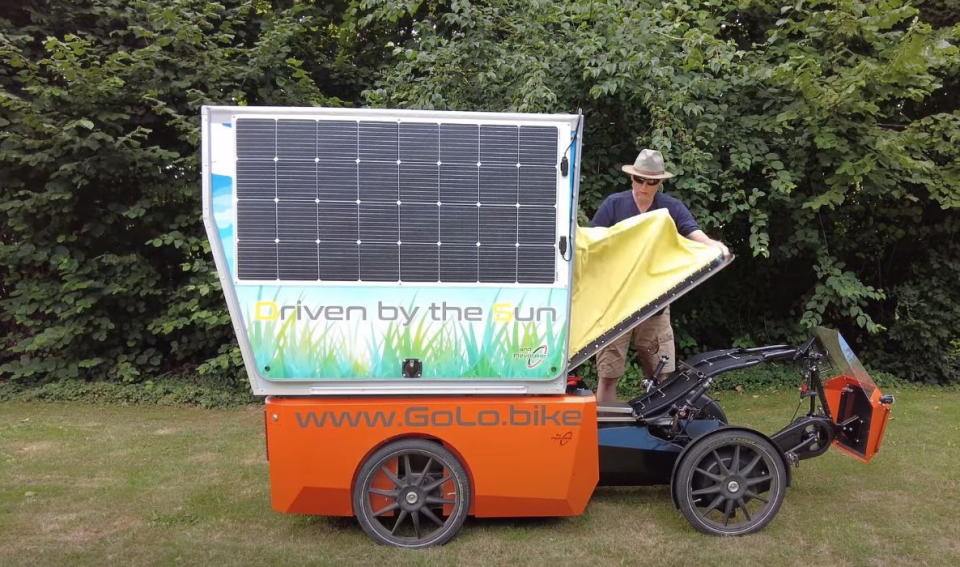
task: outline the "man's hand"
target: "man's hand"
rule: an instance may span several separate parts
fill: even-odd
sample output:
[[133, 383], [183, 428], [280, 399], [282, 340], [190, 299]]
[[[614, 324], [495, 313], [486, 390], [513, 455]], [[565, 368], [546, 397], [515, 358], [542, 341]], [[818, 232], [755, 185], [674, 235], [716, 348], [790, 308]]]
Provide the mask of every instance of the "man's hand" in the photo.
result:
[[721, 242], [715, 240], [711, 240], [710, 243], [713, 246], [717, 248], [721, 251], [724, 258], [728, 258], [731, 254], [727, 246]]
[[686, 238], [718, 248], [725, 259], [731, 255], [728, 247], [721, 242], [710, 238], [701, 230], [697, 230], [686, 235]]

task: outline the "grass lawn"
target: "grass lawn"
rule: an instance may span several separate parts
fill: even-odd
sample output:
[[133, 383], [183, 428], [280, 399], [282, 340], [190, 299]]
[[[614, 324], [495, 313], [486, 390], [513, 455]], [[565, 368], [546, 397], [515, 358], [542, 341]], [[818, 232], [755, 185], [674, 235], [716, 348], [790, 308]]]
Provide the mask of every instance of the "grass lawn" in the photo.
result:
[[[0, 565], [226, 564], [287, 565], [318, 564], [497, 564], [764, 565], [879, 565], [902, 564], [960, 565], [960, 393], [930, 389], [899, 392], [882, 452], [871, 464], [863, 464], [834, 450], [817, 459], [801, 462], [779, 515], [762, 533], [742, 538], [716, 539], [695, 532], [672, 505], [667, 487], [598, 489], [583, 516], [563, 519], [468, 520], [462, 532], [445, 547], [416, 552], [380, 547], [368, 539], [353, 520], [280, 515], [270, 508], [260, 408], [224, 410], [146, 406], [133, 407], [11, 402], [0, 405]], [[794, 392], [739, 394], [731, 392], [720, 395], [731, 421], [772, 432], [787, 422], [797, 404]]]

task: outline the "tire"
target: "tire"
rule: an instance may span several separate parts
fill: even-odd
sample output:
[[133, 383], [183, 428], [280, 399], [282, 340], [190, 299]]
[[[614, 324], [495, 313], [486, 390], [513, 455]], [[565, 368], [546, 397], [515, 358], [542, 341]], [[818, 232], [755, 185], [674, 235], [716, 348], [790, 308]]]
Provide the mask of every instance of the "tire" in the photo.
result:
[[700, 411], [700, 419], [715, 419], [725, 425], [728, 423], [725, 413], [715, 399], [703, 393], [692, 405]]
[[746, 535], [760, 530], [772, 520], [781, 506], [787, 487], [786, 465], [777, 448], [759, 434], [739, 429], [721, 429], [702, 438], [685, 454], [677, 469], [672, 488], [683, 515], [694, 528], [709, 535], [726, 536]]
[[408, 548], [423, 548], [445, 544], [461, 529], [470, 507], [471, 490], [467, 474], [463, 466], [453, 454], [438, 443], [421, 439], [407, 439], [388, 444], [371, 455], [362, 465], [354, 482], [353, 501], [354, 511], [363, 530], [379, 544]]

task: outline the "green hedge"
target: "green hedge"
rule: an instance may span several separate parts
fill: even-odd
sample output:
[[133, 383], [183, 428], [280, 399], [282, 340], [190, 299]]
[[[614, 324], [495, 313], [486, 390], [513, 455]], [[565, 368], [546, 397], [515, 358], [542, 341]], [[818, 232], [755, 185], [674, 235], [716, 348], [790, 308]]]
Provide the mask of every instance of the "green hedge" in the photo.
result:
[[585, 220], [605, 195], [627, 187], [618, 169], [646, 145], [661, 148], [679, 177], [666, 188], [688, 203], [708, 233], [729, 243], [738, 258], [729, 269], [679, 302], [674, 311], [679, 343], [684, 352], [721, 346], [798, 342], [815, 323], [839, 327], [874, 366], [918, 382], [954, 383], [960, 380], [960, 242], [960, 110], [960, 25], [942, 2], [781, 2], [728, 0], [706, 2], [459, 0], [221, 1], [25, 0], [0, 7], [0, 381], [24, 385], [85, 381], [137, 384], [162, 376], [171, 381], [220, 380], [243, 392], [246, 382], [200, 220], [198, 149], [201, 104], [354, 105], [476, 110], [586, 113], [581, 204]]

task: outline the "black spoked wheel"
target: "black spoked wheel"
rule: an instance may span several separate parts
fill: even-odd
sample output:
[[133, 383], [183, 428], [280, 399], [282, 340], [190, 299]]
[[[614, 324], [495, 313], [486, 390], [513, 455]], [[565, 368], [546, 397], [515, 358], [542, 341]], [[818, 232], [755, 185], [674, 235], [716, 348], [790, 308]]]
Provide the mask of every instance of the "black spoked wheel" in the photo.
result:
[[454, 455], [437, 443], [420, 439], [409, 439], [388, 444], [369, 457], [360, 469], [354, 489], [354, 509], [361, 527], [368, 535], [381, 544], [410, 548], [423, 548], [445, 543], [459, 531], [468, 513], [470, 500], [470, 489], [466, 471]]
[[729, 536], [749, 534], [760, 530], [773, 519], [780, 507], [786, 490], [787, 473], [784, 463], [775, 447], [760, 435], [742, 430], [719, 430], [700, 441], [685, 455], [677, 470], [673, 488], [683, 515], [696, 529], [707, 534]]

